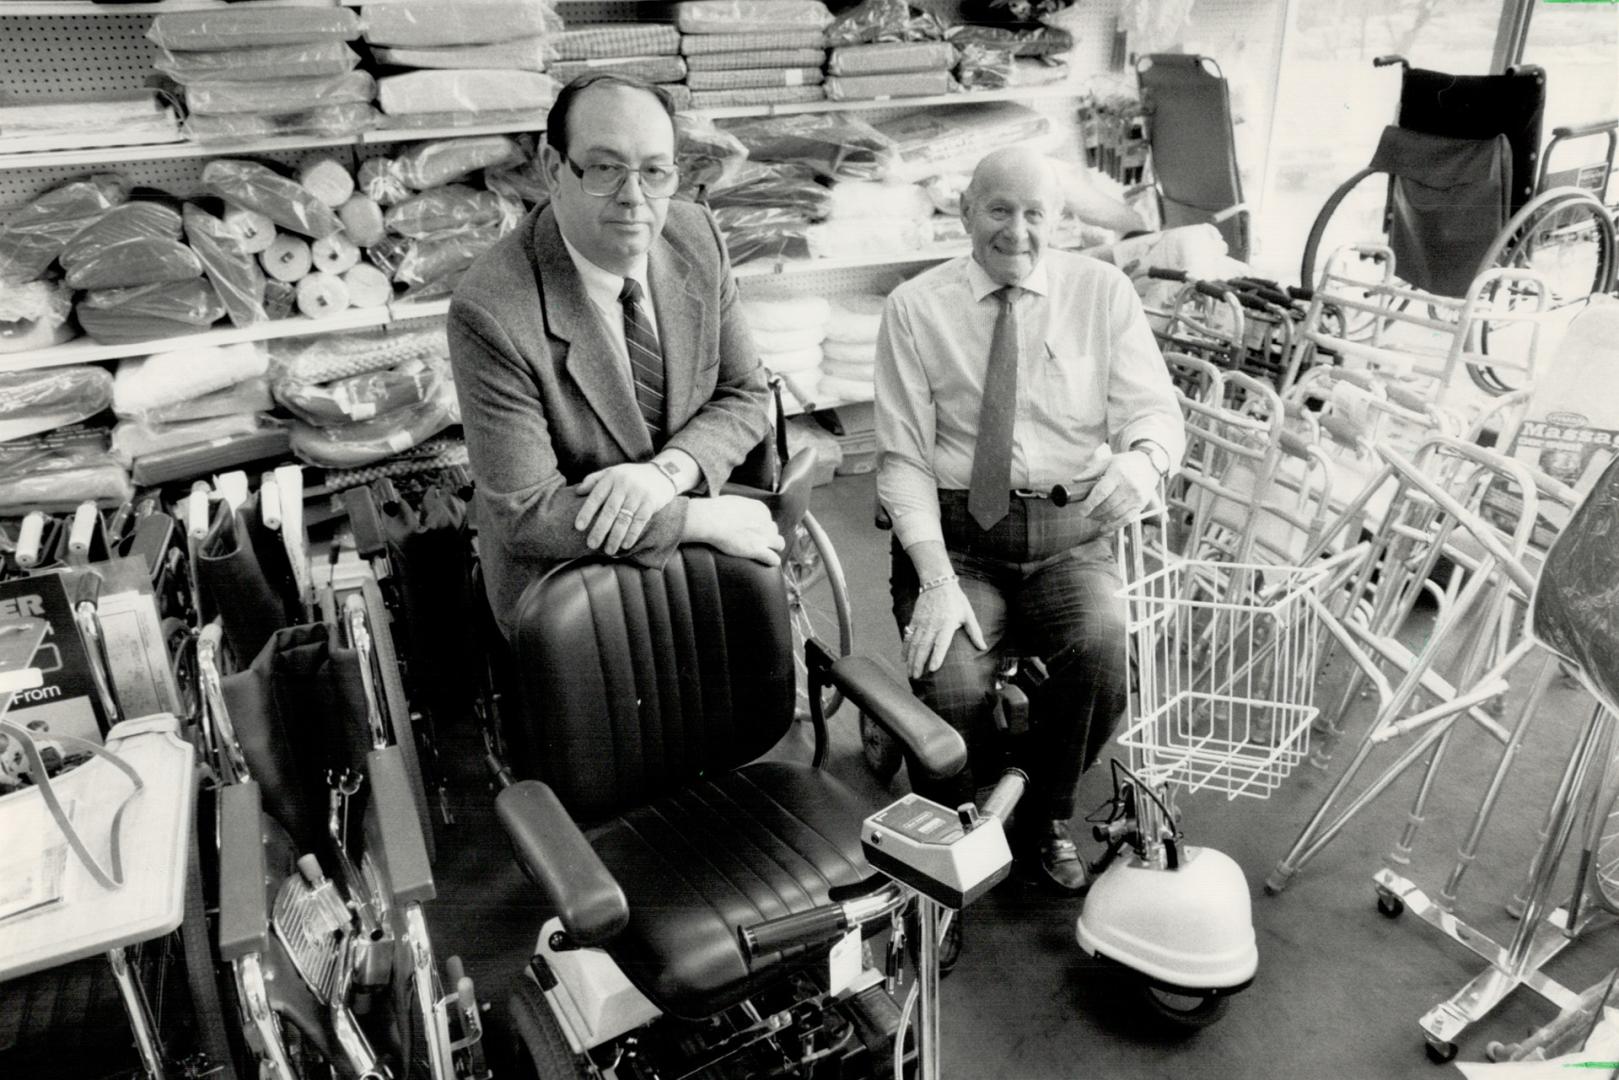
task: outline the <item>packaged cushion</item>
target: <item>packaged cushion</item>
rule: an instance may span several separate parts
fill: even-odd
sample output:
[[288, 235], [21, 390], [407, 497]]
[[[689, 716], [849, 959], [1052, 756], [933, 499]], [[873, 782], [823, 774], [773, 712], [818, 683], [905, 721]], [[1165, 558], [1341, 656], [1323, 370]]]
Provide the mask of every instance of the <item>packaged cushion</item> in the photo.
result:
[[824, 80], [824, 73], [817, 67], [799, 68], [748, 69], [689, 73], [686, 84], [696, 91], [763, 88], [768, 87], [798, 87], [818, 85]]
[[152, 66], [183, 85], [198, 82], [244, 81], [338, 75], [353, 70], [359, 63], [358, 54], [341, 40], [333, 40], [239, 49], [196, 51], [177, 51], [162, 49]]
[[295, 422], [291, 429], [291, 448], [296, 455], [309, 463], [328, 468], [356, 468], [408, 450], [458, 421], [455, 393], [449, 382], [441, 382], [435, 392], [420, 404], [351, 424], [324, 428]]
[[776, 87], [703, 91], [692, 91], [691, 108], [747, 107], [783, 104], [802, 104], [825, 100], [825, 95], [821, 85], [808, 86]]
[[371, 75], [363, 71], [350, 71], [339, 75], [247, 81], [198, 82], [188, 86], [186, 94], [187, 106], [192, 114], [208, 115], [293, 112], [332, 105], [369, 103], [374, 96], [375, 84]]
[[728, 128], [746, 147], [752, 160], [803, 164], [820, 175], [838, 179], [884, 179], [897, 160], [897, 149], [893, 140], [862, 120], [845, 114], [803, 114], [748, 121]]
[[579, 60], [634, 56], [649, 56], [680, 53], [681, 49], [681, 35], [672, 25], [651, 23], [608, 23], [570, 26], [552, 38], [555, 49], [555, 60]]
[[785, 353], [761, 353], [760, 359], [762, 364], [771, 371], [784, 374], [811, 371], [819, 368], [823, 358], [821, 349], [817, 344]]
[[680, 52], [687, 56], [750, 50], [781, 50], [825, 47], [824, 33], [818, 29], [788, 29], [701, 35], [688, 34], [681, 37]]
[[505, 233], [498, 227], [455, 229], [416, 240], [408, 240], [392, 267], [391, 280], [407, 287], [407, 296], [418, 296], [448, 290], [476, 257], [488, 249]]
[[807, 29], [820, 31], [833, 22], [833, 17], [825, 5], [817, 0], [684, 0], [675, 5], [677, 27], [684, 34], [737, 34]]
[[247, 342], [225, 346], [196, 346], [144, 357], [128, 358], [120, 362], [114, 382], [112, 407], [118, 415], [137, 417], [265, 375], [268, 368], [268, 352], [261, 343]]
[[562, 21], [549, 5], [526, 0], [392, 0], [392, 2], [368, 5], [361, 9], [365, 40], [374, 45], [419, 47], [490, 43], [554, 33], [562, 30]]
[[125, 202], [128, 194], [123, 182], [113, 175], [96, 175], [88, 178], [67, 182], [40, 195], [25, 206], [0, 231], [0, 282], [15, 284], [34, 280], [42, 275], [70, 240], [112, 208]]
[[1015, 103], [999, 102], [924, 110], [880, 122], [874, 126], [895, 145], [898, 157], [894, 178], [914, 181], [945, 172], [969, 171], [990, 151], [1039, 137], [1050, 131], [1049, 119], [1034, 110]]
[[955, 65], [955, 50], [950, 44], [943, 42], [884, 42], [871, 44], [842, 46], [832, 49], [827, 64], [827, 73], [838, 75], [856, 75], [936, 70], [947, 70]]
[[841, 181], [831, 187], [829, 212], [827, 216], [834, 220], [873, 218], [924, 220], [930, 218], [934, 212], [933, 202], [922, 188], [914, 184], [871, 182], [865, 181]]
[[573, 79], [586, 74], [604, 72], [629, 76], [653, 83], [669, 83], [678, 82], [687, 75], [686, 63], [681, 57], [672, 55], [647, 55], [572, 61], [558, 61], [550, 66], [549, 71], [559, 84], [565, 84]]
[[359, 36], [359, 20], [354, 11], [343, 7], [275, 7], [251, 4], [240, 4], [217, 10], [164, 13], [154, 17], [145, 36], [164, 49], [178, 51], [240, 49], [329, 41], [350, 41]]
[[825, 94], [828, 100], [870, 100], [899, 97], [942, 96], [952, 91], [952, 80], [949, 70], [938, 70], [903, 73], [854, 76], [828, 76], [825, 85]]
[[812, 326], [793, 330], [773, 330], [751, 329], [752, 337], [756, 348], [763, 354], [781, 354], [792, 353], [818, 346], [823, 342], [825, 334], [825, 326]]
[[272, 410], [275, 405], [267, 380], [259, 376], [216, 391], [155, 409], [144, 415], [143, 419], [152, 423], [169, 423], [200, 420], [217, 417], [247, 415]]
[[557, 57], [551, 38], [537, 36], [496, 43], [433, 47], [373, 47], [372, 53], [378, 63], [402, 67], [436, 69], [486, 68], [534, 71], [544, 71], [547, 63]]
[[[515, 140], [506, 135], [488, 135], [435, 140], [416, 144], [390, 162], [385, 161], [379, 173], [411, 190], [425, 190], [462, 178], [477, 170], [517, 164], [524, 160], [521, 149]], [[390, 205], [393, 200], [387, 201], [368, 190], [367, 194], [383, 205]], [[362, 189], [367, 185], [362, 167]]]
[[285, 382], [324, 383], [372, 371], [384, 370], [413, 361], [447, 361], [449, 353], [446, 326], [442, 321], [428, 325], [409, 328], [366, 329], [310, 337], [282, 339], [270, 343], [271, 381], [279, 386]]
[[944, 32], [938, 17], [929, 11], [914, 8], [905, 0], [864, 0], [839, 15], [826, 31], [828, 45], [839, 46], [878, 42], [936, 41], [943, 38]]
[[[882, 312], [886, 301], [884, 296], [877, 294], [846, 294], [831, 299], [831, 313], [827, 328], [827, 339], [829, 343], [850, 343], [855, 344], [875, 342], [878, 336]], [[832, 355], [828, 345], [828, 356]]]
[[379, 115], [370, 104], [351, 103], [283, 113], [253, 113], [188, 117], [183, 126], [187, 136], [197, 142], [223, 145], [235, 142], [254, 141], [271, 136], [304, 136], [338, 138], [353, 135], [377, 126]]
[[215, 159], [206, 165], [202, 174], [202, 182], [205, 189], [230, 204], [261, 213], [283, 229], [316, 239], [327, 237], [341, 230], [341, 223], [333, 210], [322, 203], [300, 185], [255, 162]]
[[180, 282], [199, 277], [203, 273], [201, 261], [191, 249], [179, 241], [162, 238], [133, 238], [95, 249], [66, 271], [65, 282], [74, 289], [118, 289], [173, 282]]
[[[444, 128], [462, 128], [496, 126], [534, 130], [543, 130], [550, 111], [548, 107], [541, 109], [498, 109], [475, 112], [428, 112], [400, 114], [380, 117], [379, 126], [390, 131], [428, 130]], [[675, 85], [667, 89], [681, 89]]]
[[377, 81], [378, 104], [385, 114], [400, 114], [452, 111], [465, 111], [549, 109], [561, 85], [550, 76], [536, 72], [493, 69], [469, 69], [450, 71], [418, 71], [383, 77]]
[[180, 142], [177, 116], [171, 99], [153, 90], [108, 91], [93, 100], [37, 100], [7, 103], [0, 100], [0, 150], [22, 152], [54, 150], [79, 150], [96, 147]]
[[1009, 27], [961, 24], [950, 28], [946, 33], [947, 40], [958, 47], [964, 48], [972, 44], [1007, 50], [1017, 57], [1039, 57], [1069, 51], [1073, 45], [1073, 36], [1065, 30], [1047, 26], [1025, 27]]
[[111, 443], [111, 453], [121, 461], [129, 462], [152, 455], [256, 432], [264, 426], [264, 418], [252, 413], [240, 413], [162, 423], [144, 419], [128, 419], [120, 421], [114, 428]]
[[521, 206], [511, 204], [492, 191], [476, 190], [464, 185], [452, 184], [422, 192], [390, 207], [385, 216], [386, 229], [398, 235], [418, 238], [458, 228], [503, 227], [507, 229], [515, 225], [522, 212]]
[[286, 382], [275, 387], [276, 400], [302, 422], [319, 427], [331, 427], [369, 420], [421, 404], [438, 391], [442, 373], [435, 367], [413, 362], [395, 369], [363, 374], [325, 384]]
[[265, 320], [267, 316], [264, 306], [265, 278], [257, 259], [245, 249], [241, 237], [221, 220], [193, 204], [183, 206], [183, 221], [187, 240], [201, 262], [205, 273], [235, 326], [245, 326]]
[[858, 342], [828, 339], [822, 343], [824, 367], [829, 368], [831, 364], [872, 366], [875, 360], [876, 342], [875, 335], [872, 339]]
[[686, 58], [687, 67], [689, 72], [798, 67], [820, 67], [825, 63], [826, 51], [817, 48], [760, 50], [693, 55]]
[[44, 281], [36, 281], [0, 288], [0, 355], [51, 346], [73, 338], [74, 332], [68, 322], [72, 304], [72, 292], [67, 287]]
[[781, 332], [824, 328], [832, 312], [830, 302], [824, 297], [806, 296], [789, 299], [763, 299], [742, 301], [742, 314], [749, 327], [755, 330]]
[[84, 293], [75, 308], [75, 316], [88, 335], [104, 343], [123, 344], [155, 340], [192, 333], [210, 326], [224, 314], [223, 306], [207, 281], [199, 277], [185, 281], [126, 288], [93, 290]]
[[112, 376], [101, 368], [89, 364], [34, 371], [0, 373], [0, 441], [21, 438], [76, 423], [104, 410], [112, 400]]

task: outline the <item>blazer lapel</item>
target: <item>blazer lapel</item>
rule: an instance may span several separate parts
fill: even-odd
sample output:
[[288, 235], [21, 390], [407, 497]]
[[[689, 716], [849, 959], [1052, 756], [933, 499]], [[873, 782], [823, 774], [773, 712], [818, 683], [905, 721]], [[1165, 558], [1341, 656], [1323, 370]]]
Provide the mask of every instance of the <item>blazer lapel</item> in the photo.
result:
[[568, 342], [566, 369], [613, 438], [633, 461], [646, 458], [653, 450], [650, 434], [637, 406], [626, 364], [614, 349], [602, 325], [600, 313], [590, 301], [563, 242], [553, 213], [548, 209], [535, 218], [534, 249], [542, 289], [547, 329], [553, 336]]
[[685, 422], [696, 409], [691, 399], [696, 390], [700, 343], [704, 340], [708, 309], [694, 280], [698, 271], [686, 256], [661, 237], [649, 253], [648, 277], [656, 308], [660, 341], [665, 361], [665, 430]]

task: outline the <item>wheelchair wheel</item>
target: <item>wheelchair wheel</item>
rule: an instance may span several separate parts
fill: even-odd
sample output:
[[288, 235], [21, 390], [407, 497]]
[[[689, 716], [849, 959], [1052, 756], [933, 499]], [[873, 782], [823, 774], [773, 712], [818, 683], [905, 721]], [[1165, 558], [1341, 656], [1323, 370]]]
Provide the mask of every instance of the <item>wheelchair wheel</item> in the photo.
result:
[[[844, 571], [829, 538], [812, 513], [806, 512], [789, 537], [782, 564], [787, 586], [789, 609], [794, 638], [794, 659], [797, 678], [798, 715], [809, 716], [809, 679], [803, 651], [803, 642], [812, 637], [840, 656], [848, 655], [853, 649], [852, 613]], [[831, 716], [842, 704], [842, 692], [830, 688], [823, 691], [822, 702], [823, 716]]]
[[[1310, 230], [1301, 262], [1300, 284], [1313, 290], [1319, 286], [1318, 274], [1332, 253], [1351, 243], [1374, 241], [1385, 243], [1384, 210], [1388, 181], [1385, 173], [1368, 168], [1357, 173], [1337, 188], [1323, 205]], [[1371, 336], [1378, 316], [1357, 310], [1346, 310], [1338, 313], [1342, 337], [1349, 340], [1360, 340]], [[1380, 280], [1380, 273], [1372, 273], [1369, 278]], [[1375, 177], [1377, 182], [1366, 182]]]
[[[1545, 279], [1551, 292], [1551, 307], [1562, 308], [1582, 302], [1590, 296], [1610, 291], [1615, 283], [1616, 253], [1615, 224], [1604, 205], [1583, 188], [1561, 187], [1541, 193], [1524, 206], [1503, 229], [1481, 262], [1480, 271], [1498, 267], [1534, 270]], [[1520, 388], [1523, 376], [1516, 370], [1469, 364], [1468, 372], [1478, 386], [1493, 394], [1505, 394]], [[1488, 323], [1480, 327], [1480, 351], [1505, 356], [1516, 350], [1515, 338], [1528, 335], [1525, 328], [1492, 332]]]
[[1610, 760], [1600, 791], [1590, 806], [1582, 862], [1591, 876], [1590, 883], [1595, 898], [1608, 912], [1619, 915], [1619, 754]]
[[508, 1005], [515, 1044], [513, 1057], [513, 1075], [529, 1080], [586, 1080], [595, 1074], [573, 1051], [539, 988], [528, 977], [521, 977]]

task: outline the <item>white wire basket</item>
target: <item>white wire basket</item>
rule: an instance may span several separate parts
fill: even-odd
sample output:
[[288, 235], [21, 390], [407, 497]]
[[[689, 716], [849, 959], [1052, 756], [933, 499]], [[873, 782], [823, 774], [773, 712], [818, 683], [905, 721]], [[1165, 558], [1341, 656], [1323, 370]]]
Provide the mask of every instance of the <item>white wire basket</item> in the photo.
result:
[[1268, 797], [1309, 753], [1310, 731], [1318, 711], [1313, 702], [1318, 660], [1318, 615], [1309, 599], [1324, 575], [1316, 569], [1176, 559], [1121, 588], [1126, 603], [1128, 648], [1137, 674], [1126, 726], [1118, 740], [1131, 751], [1132, 766], [1149, 781], [1190, 791], [1211, 790], [1228, 796]]

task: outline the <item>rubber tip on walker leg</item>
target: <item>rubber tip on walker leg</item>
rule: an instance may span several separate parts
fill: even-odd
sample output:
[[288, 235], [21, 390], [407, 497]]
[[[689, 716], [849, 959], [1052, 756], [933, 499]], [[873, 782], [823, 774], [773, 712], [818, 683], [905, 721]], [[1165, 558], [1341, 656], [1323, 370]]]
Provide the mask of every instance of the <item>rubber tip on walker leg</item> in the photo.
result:
[[1264, 890], [1269, 895], [1278, 895], [1285, 889], [1296, 870], [1280, 862], [1264, 883]]
[[1396, 845], [1389, 853], [1387, 857], [1392, 862], [1404, 866], [1410, 865], [1411, 861], [1411, 848], [1401, 845]]

